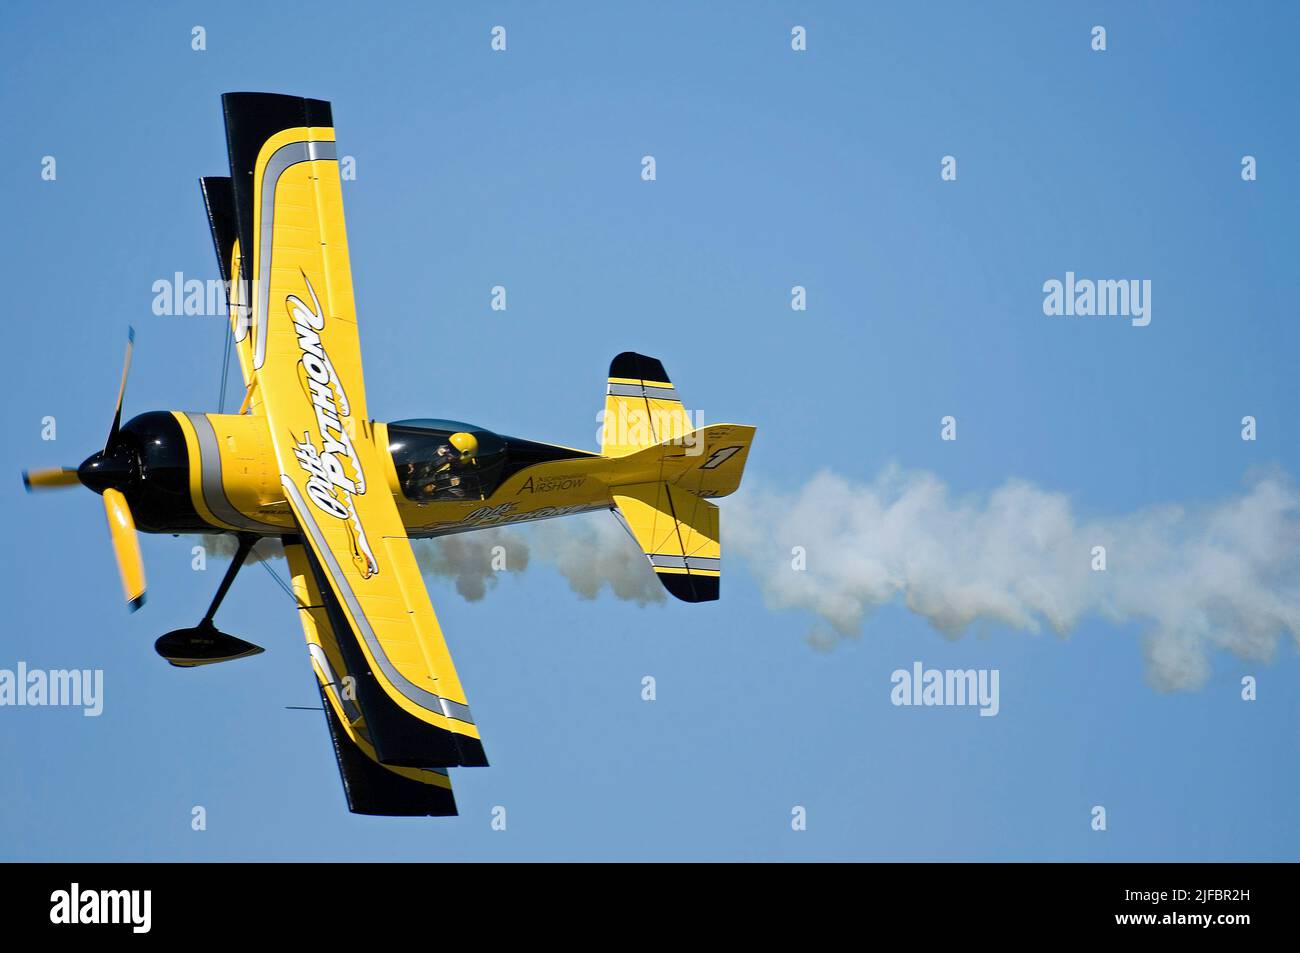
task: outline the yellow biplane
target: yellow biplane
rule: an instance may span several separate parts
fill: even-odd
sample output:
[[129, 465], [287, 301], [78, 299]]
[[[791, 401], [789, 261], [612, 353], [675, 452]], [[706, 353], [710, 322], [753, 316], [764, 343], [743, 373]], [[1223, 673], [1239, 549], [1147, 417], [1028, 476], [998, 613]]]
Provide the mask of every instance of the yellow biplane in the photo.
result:
[[359, 814], [455, 815], [448, 767], [487, 765], [482, 741], [408, 540], [603, 509], [617, 514], [670, 594], [689, 603], [718, 599], [720, 572], [719, 515], [713, 499], [738, 488], [755, 428], [730, 423], [694, 429], [660, 361], [630, 351], [610, 364], [600, 453], [512, 438], [469, 424], [433, 419], [376, 422], [367, 413], [331, 107], [327, 102], [273, 94], [236, 93], [223, 96], [231, 175], [200, 180], [221, 271], [229, 289], [232, 342], [247, 390], [238, 414], [149, 412], [122, 423], [122, 407], [134, 338], [130, 336], [113, 422], [105, 447], [77, 467], [23, 473], [28, 489], [83, 485], [102, 495], [126, 599], [133, 610], [145, 602], [145, 577], [136, 533], [233, 533], [237, 551], [202, 622], [158, 638], [156, 651], [174, 665], [188, 667], [247, 657], [262, 649], [216, 629], [213, 616], [253, 546], [263, 536], [281, 539], [350, 810]]

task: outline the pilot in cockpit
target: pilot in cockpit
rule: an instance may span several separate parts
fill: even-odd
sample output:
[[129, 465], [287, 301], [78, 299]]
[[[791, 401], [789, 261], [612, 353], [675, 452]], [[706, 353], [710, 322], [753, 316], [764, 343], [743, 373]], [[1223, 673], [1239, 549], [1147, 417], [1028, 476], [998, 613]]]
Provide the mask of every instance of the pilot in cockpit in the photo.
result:
[[432, 461], [425, 465], [420, 487], [421, 495], [427, 499], [470, 499], [478, 497], [476, 481], [472, 478], [477, 465], [478, 441], [473, 435], [465, 432], [458, 432], [451, 435], [446, 443], [439, 446]]

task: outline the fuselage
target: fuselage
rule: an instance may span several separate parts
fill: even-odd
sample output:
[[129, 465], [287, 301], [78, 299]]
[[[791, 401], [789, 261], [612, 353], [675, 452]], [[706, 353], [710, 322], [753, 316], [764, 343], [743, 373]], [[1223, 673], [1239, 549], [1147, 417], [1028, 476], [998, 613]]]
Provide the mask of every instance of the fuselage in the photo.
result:
[[[382, 456], [383, 476], [410, 537], [428, 537], [613, 507], [610, 485], [656, 479], [653, 467], [643, 474], [629, 472], [627, 462], [575, 449], [505, 436], [465, 423], [424, 418], [390, 423], [367, 422], [377, 445], [388, 449]], [[156, 533], [204, 533], [221, 531], [273, 536], [295, 533], [298, 529], [285, 497], [266, 419], [260, 415], [206, 414], [165, 411], [141, 414], [122, 426], [123, 454], [135, 457], [122, 463], [137, 474], [123, 490], [140, 531]], [[434, 478], [436, 453], [453, 432], [474, 433], [480, 449], [452, 483]]]

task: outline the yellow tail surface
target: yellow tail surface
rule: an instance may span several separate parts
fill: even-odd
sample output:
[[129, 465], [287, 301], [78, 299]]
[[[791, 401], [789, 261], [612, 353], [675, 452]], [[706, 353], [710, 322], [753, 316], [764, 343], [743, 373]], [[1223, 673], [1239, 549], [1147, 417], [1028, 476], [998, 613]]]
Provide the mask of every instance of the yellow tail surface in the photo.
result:
[[690, 603], [719, 599], [721, 567], [719, 509], [708, 498], [727, 496], [739, 487], [755, 427], [724, 423], [695, 430], [660, 360], [629, 352], [616, 356], [610, 367], [602, 435], [602, 455], [620, 458], [620, 472], [627, 472], [628, 483], [611, 485], [618, 515], [639, 546], [664, 587], [676, 597]]

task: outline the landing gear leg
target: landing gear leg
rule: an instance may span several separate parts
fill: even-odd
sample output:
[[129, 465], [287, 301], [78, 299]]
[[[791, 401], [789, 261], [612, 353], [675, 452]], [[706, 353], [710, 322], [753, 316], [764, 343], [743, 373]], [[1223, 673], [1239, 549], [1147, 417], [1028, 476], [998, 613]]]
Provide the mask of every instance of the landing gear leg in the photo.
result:
[[196, 627], [171, 631], [159, 638], [154, 645], [157, 653], [171, 664], [178, 667], [192, 667], [237, 659], [262, 653], [262, 648], [239, 638], [220, 632], [213, 623], [215, 614], [231, 586], [235, 577], [258, 540], [254, 534], [240, 534], [237, 550], [204, 617]]
[[203, 627], [211, 627], [216, 612], [232, 584], [236, 575], [259, 538], [251, 534], [239, 534], [238, 539], [238, 548], [205, 615], [198, 626]]

